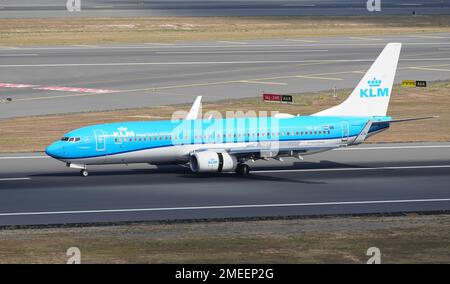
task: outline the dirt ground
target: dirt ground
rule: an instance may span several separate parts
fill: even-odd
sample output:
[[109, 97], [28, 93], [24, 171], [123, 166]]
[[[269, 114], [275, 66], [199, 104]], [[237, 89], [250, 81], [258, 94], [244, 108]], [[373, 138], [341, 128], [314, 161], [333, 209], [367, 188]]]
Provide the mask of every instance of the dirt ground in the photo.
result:
[[303, 37], [372, 35], [444, 32], [450, 32], [450, 16], [440, 15], [431, 16], [410, 16], [344, 17], [197, 17], [145, 17], [123, 18], [75, 18], [53, 19], [0, 19], [0, 46], [35, 45], [95, 44], [165, 42], [203, 40], [237, 40], [275, 38]]
[[419, 215], [411, 214], [403, 216], [324, 217], [320, 218], [250, 221], [233, 221], [165, 224], [159, 223], [142, 223], [107, 226], [26, 229], [0, 229], [0, 263], [63, 263], [67, 262], [66, 250], [70, 247], [78, 247], [81, 252], [81, 263], [365, 263], [369, 258], [366, 253], [368, 248], [375, 247], [381, 249], [381, 263], [450, 263], [450, 215]]

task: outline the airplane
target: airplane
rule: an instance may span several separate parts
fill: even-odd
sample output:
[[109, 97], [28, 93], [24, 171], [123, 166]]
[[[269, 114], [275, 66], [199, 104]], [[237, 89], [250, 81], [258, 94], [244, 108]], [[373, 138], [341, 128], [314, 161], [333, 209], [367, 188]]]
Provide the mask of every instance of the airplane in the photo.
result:
[[87, 126], [66, 133], [60, 140], [53, 143], [46, 148], [46, 154], [65, 163], [68, 167], [80, 170], [81, 176], [88, 176], [87, 166], [92, 165], [146, 163], [154, 165], [173, 164], [188, 165], [193, 173], [216, 172], [234, 172], [243, 176], [250, 172], [248, 161], [274, 159], [282, 161], [284, 157], [293, 157], [302, 160], [304, 156], [339, 148], [361, 144], [369, 137], [388, 129], [391, 123], [395, 123], [430, 118], [426, 117], [399, 119], [395, 120], [386, 115], [401, 49], [401, 43], [388, 43], [352, 92], [341, 104], [308, 116], [297, 116], [282, 113], [274, 116], [233, 118], [200, 118], [201, 96], [197, 97], [185, 119], [156, 121], [124, 122]]

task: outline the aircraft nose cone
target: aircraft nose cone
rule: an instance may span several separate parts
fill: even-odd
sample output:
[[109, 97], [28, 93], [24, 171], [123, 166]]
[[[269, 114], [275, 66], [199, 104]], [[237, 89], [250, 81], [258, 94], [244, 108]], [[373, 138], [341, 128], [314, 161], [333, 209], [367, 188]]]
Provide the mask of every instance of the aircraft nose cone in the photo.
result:
[[54, 142], [56, 143], [53, 143], [46, 148], [45, 153], [49, 156], [55, 158], [62, 158], [64, 147], [58, 142]]

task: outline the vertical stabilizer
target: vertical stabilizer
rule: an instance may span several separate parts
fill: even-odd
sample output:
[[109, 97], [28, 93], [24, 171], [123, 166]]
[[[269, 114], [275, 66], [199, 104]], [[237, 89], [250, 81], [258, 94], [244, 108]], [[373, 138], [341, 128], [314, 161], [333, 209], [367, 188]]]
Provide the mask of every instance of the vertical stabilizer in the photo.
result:
[[388, 43], [381, 53], [364, 76], [357, 86], [345, 101], [338, 105], [312, 115], [316, 116], [385, 116], [387, 112], [389, 101], [391, 96], [392, 88], [399, 58], [401, 47], [401, 43]]

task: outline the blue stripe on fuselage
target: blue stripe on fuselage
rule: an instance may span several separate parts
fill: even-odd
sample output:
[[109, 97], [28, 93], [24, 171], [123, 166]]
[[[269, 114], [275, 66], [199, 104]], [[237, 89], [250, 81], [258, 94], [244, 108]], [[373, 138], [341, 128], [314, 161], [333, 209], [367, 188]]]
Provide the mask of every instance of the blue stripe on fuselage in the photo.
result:
[[[342, 121], [344, 124], [344, 132], [347, 133], [347, 127], [345, 123], [348, 123], [348, 136], [358, 135], [371, 117], [323, 117], [306, 116], [283, 119], [273, 118], [246, 118], [228, 119], [161, 121], [129, 122], [103, 124], [84, 127], [65, 134], [66, 137], [80, 137], [80, 141], [75, 143], [63, 141], [58, 142], [62, 149], [60, 155], [52, 155], [56, 158], [65, 159], [76, 159], [106, 156], [157, 148], [167, 147], [175, 145], [185, 145], [215, 143], [229, 143], [267, 141], [312, 140], [334, 139], [342, 137], [343, 133]], [[391, 117], [377, 117], [377, 121], [389, 121]], [[375, 127], [371, 127], [370, 132], [381, 130], [382, 124]], [[171, 138], [176, 133], [177, 140], [166, 139], [166, 136]], [[250, 137], [243, 137], [239, 135], [250, 133]], [[256, 136], [257, 132], [264, 133], [264, 136]], [[272, 133], [279, 134], [279, 136], [272, 138]], [[216, 138], [220, 134], [221, 138]], [[205, 140], [204, 135], [208, 135]], [[212, 139], [208, 139], [210, 134]], [[225, 133], [226, 138], [222, 137]], [[266, 133], [270, 134], [268, 138]]]

